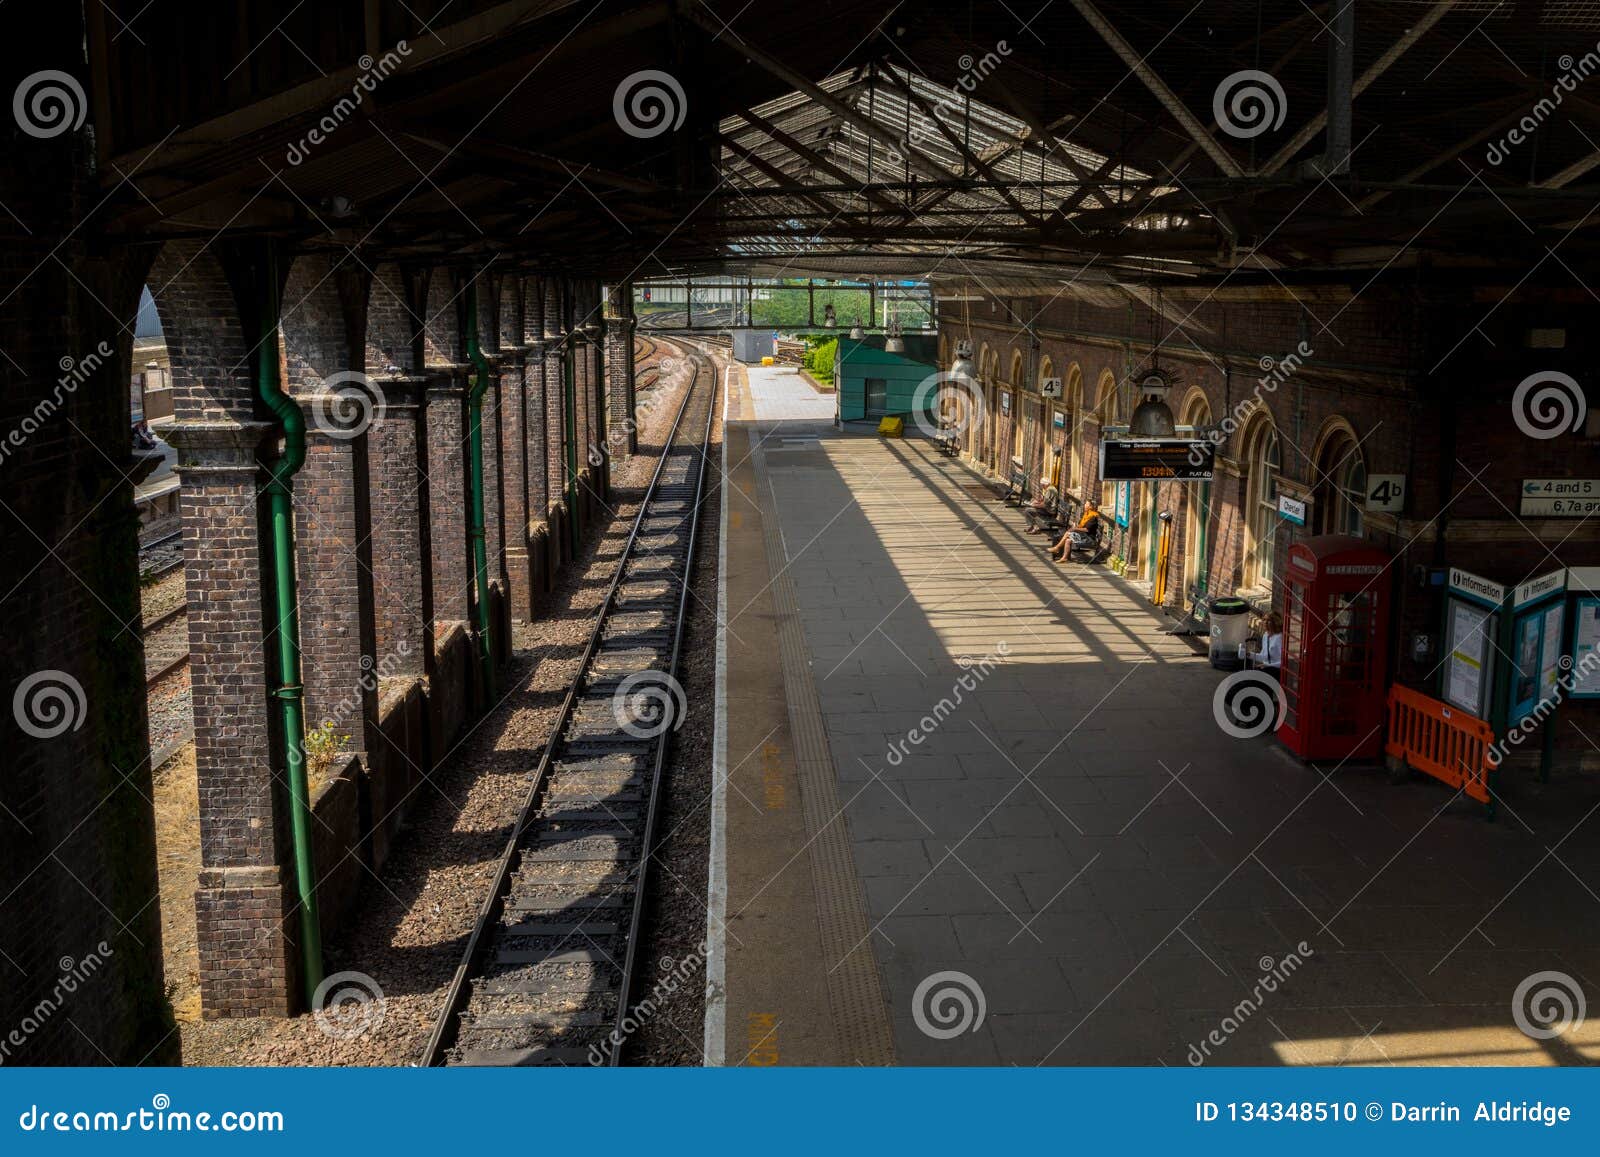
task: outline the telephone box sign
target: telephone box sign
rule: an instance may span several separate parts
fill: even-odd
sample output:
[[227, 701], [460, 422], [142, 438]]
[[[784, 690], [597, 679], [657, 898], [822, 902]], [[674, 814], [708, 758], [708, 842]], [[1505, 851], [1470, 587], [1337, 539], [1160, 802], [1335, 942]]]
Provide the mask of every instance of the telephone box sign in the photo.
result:
[[1105, 439], [1100, 444], [1100, 476], [1103, 481], [1211, 481], [1214, 475], [1215, 444], [1208, 439], [1164, 438], [1160, 439]]
[[1506, 587], [1461, 569], [1452, 567], [1449, 572], [1448, 586], [1451, 590], [1480, 600], [1499, 605], [1505, 602], [1508, 592]]
[[1525, 605], [1543, 598], [1548, 595], [1564, 590], [1566, 586], [1566, 569], [1561, 569], [1519, 585], [1515, 590], [1513, 601], [1514, 608], [1519, 609]]

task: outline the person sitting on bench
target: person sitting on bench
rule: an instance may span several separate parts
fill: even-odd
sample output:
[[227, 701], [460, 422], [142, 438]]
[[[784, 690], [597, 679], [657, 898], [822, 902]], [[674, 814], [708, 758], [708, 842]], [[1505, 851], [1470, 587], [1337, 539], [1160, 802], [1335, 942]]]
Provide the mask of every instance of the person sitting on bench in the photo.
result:
[[1097, 537], [1101, 515], [1097, 503], [1091, 501], [1086, 503], [1082, 517], [1074, 527], [1068, 529], [1050, 548], [1051, 557], [1059, 562], [1064, 562], [1075, 547], [1086, 544]]
[[1023, 509], [1026, 513], [1026, 533], [1031, 534], [1043, 533], [1047, 531], [1049, 522], [1054, 518], [1059, 504], [1059, 492], [1057, 487], [1047, 483], [1039, 496], [1024, 505]]

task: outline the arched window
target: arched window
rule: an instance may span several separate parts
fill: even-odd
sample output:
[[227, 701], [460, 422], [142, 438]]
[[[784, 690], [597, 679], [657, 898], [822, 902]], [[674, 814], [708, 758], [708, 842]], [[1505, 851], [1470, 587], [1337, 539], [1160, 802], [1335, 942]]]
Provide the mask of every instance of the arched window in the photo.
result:
[[1021, 353], [1014, 350], [1012, 355], [1008, 380], [1010, 384], [1020, 389], [1024, 387], [1024, 380], [1023, 359]]
[[1081, 368], [1076, 364], [1072, 364], [1063, 382], [1063, 406], [1065, 413], [1067, 452], [1067, 484], [1074, 489], [1082, 483], [1082, 455], [1080, 447], [1080, 431], [1083, 407], [1083, 392]]
[[[1120, 420], [1120, 411], [1116, 377], [1108, 370], [1102, 373], [1097, 393], [1096, 412], [1101, 427], [1100, 435], [1103, 439], [1105, 427], [1117, 424]], [[1113, 507], [1115, 500], [1115, 484], [1102, 481], [1101, 486], [1100, 503], [1103, 511], [1109, 512]]]
[[1247, 442], [1245, 489], [1247, 526], [1248, 531], [1245, 545], [1244, 586], [1251, 589], [1266, 589], [1271, 587], [1274, 575], [1275, 535], [1280, 522], [1278, 511], [1278, 478], [1281, 465], [1279, 436], [1269, 416], [1262, 414], [1256, 421]]
[[1320, 533], [1361, 536], [1364, 529], [1363, 511], [1366, 491], [1366, 470], [1359, 444], [1350, 428], [1342, 426], [1325, 438], [1316, 460], [1317, 488], [1315, 498], [1317, 527]]

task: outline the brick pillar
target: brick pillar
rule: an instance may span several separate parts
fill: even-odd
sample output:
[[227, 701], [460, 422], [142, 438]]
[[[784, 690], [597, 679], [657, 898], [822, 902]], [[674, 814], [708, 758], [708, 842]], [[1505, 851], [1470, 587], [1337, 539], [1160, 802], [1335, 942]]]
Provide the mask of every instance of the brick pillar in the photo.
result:
[[466, 482], [466, 367], [430, 367], [426, 389], [427, 467], [429, 482], [432, 612], [434, 639], [438, 640], [455, 624], [470, 624], [471, 583]]
[[373, 380], [385, 399], [366, 433], [370, 482], [372, 584], [375, 607], [375, 652], [380, 667], [395, 677], [418, 678], [424, 674], [428, 650], [427, 625], [432, 617], [429, 577], [431, 553], [429, 489], [422, 469], [429, 445], [421, 426], [426, 378], [419, 375], [388, 375]]
[[566, 502], [565, 415], [563, 368], [565, 355], [561, 286], [555, 279], [545, 279], [543, 322], [544, 329], [545, 439], [548, 491], [547, 520], [550, 527], [551, 564], [556, 565], [569, 554]]
[[370, 766], [369, 753], [376, 747], [377, 691], [374, 672], [375, 640], [368, 434], [377, 398], [351, 383], [333, 393], [314, 389], [297, 395], [307, 420], [307, 458], [295, 481], [295, 518], [301, 641], [308, 731], [332, 721], [338, 734], [349, 736], [349, 749], [361, 755], [363, 766]]
[[627, 457], [637, 453], [636, 395], [634, 373], [633, 342], [634, 325], [631, 282], [611, 289], [611, 307], [606, 323], [605, 368], [606, 372], [607, 442], [612, 456]]
[[286, 1015], [293, 1011], [290, 897], [279, 866], [286, 861], [286, 793], [279, 786], [275, 756], [281, 747], [268, 699], [270, 643], [263, 635], [268, 616], [264, 601], [263, 521], [258, 496], [271, 424], [220, 417], [183, 418], [171, 427], [167, 437], [178, 449], [187, 580], [191, 686], [199, 796], [202, 864], [195, 900], [203, 1015], [207, 1016]]
[[486, 551], [490, 583], [498, 584], [504, 591], [506, 570], [504, 548], [505, 537], [504, 506], [505, 474], [502, 466], [503, 412], [505, 394], [503, 387], [503, 354], [486, 355], [490, 365], [489, 384], [481, 405], [482, 454]]
[[529, 558], [532, 469], [542, 469], [542, 462], [530, 467], [529, 458], [527, 376], [529, 346], [520, 344], [504, 346], [500, 363], [499, 442], [504, 484], [503, 509], [505, 574], [510, 615], [518, 621], [532, 621], [534, 600], [533, 576]]

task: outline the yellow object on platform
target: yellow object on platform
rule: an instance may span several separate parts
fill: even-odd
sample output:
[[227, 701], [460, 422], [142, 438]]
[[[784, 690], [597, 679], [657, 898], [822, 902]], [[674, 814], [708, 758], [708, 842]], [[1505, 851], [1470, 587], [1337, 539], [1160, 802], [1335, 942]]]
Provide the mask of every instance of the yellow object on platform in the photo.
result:
[[903, 417], [885, 417], [880, 422], [878, 433], [883, 436], [897, 438], [902, 437], [904, 424]]
[[775, 364], [775, 358], [772, 356], [763, 356], [760, 363], [764, 366], [771, 366]]

